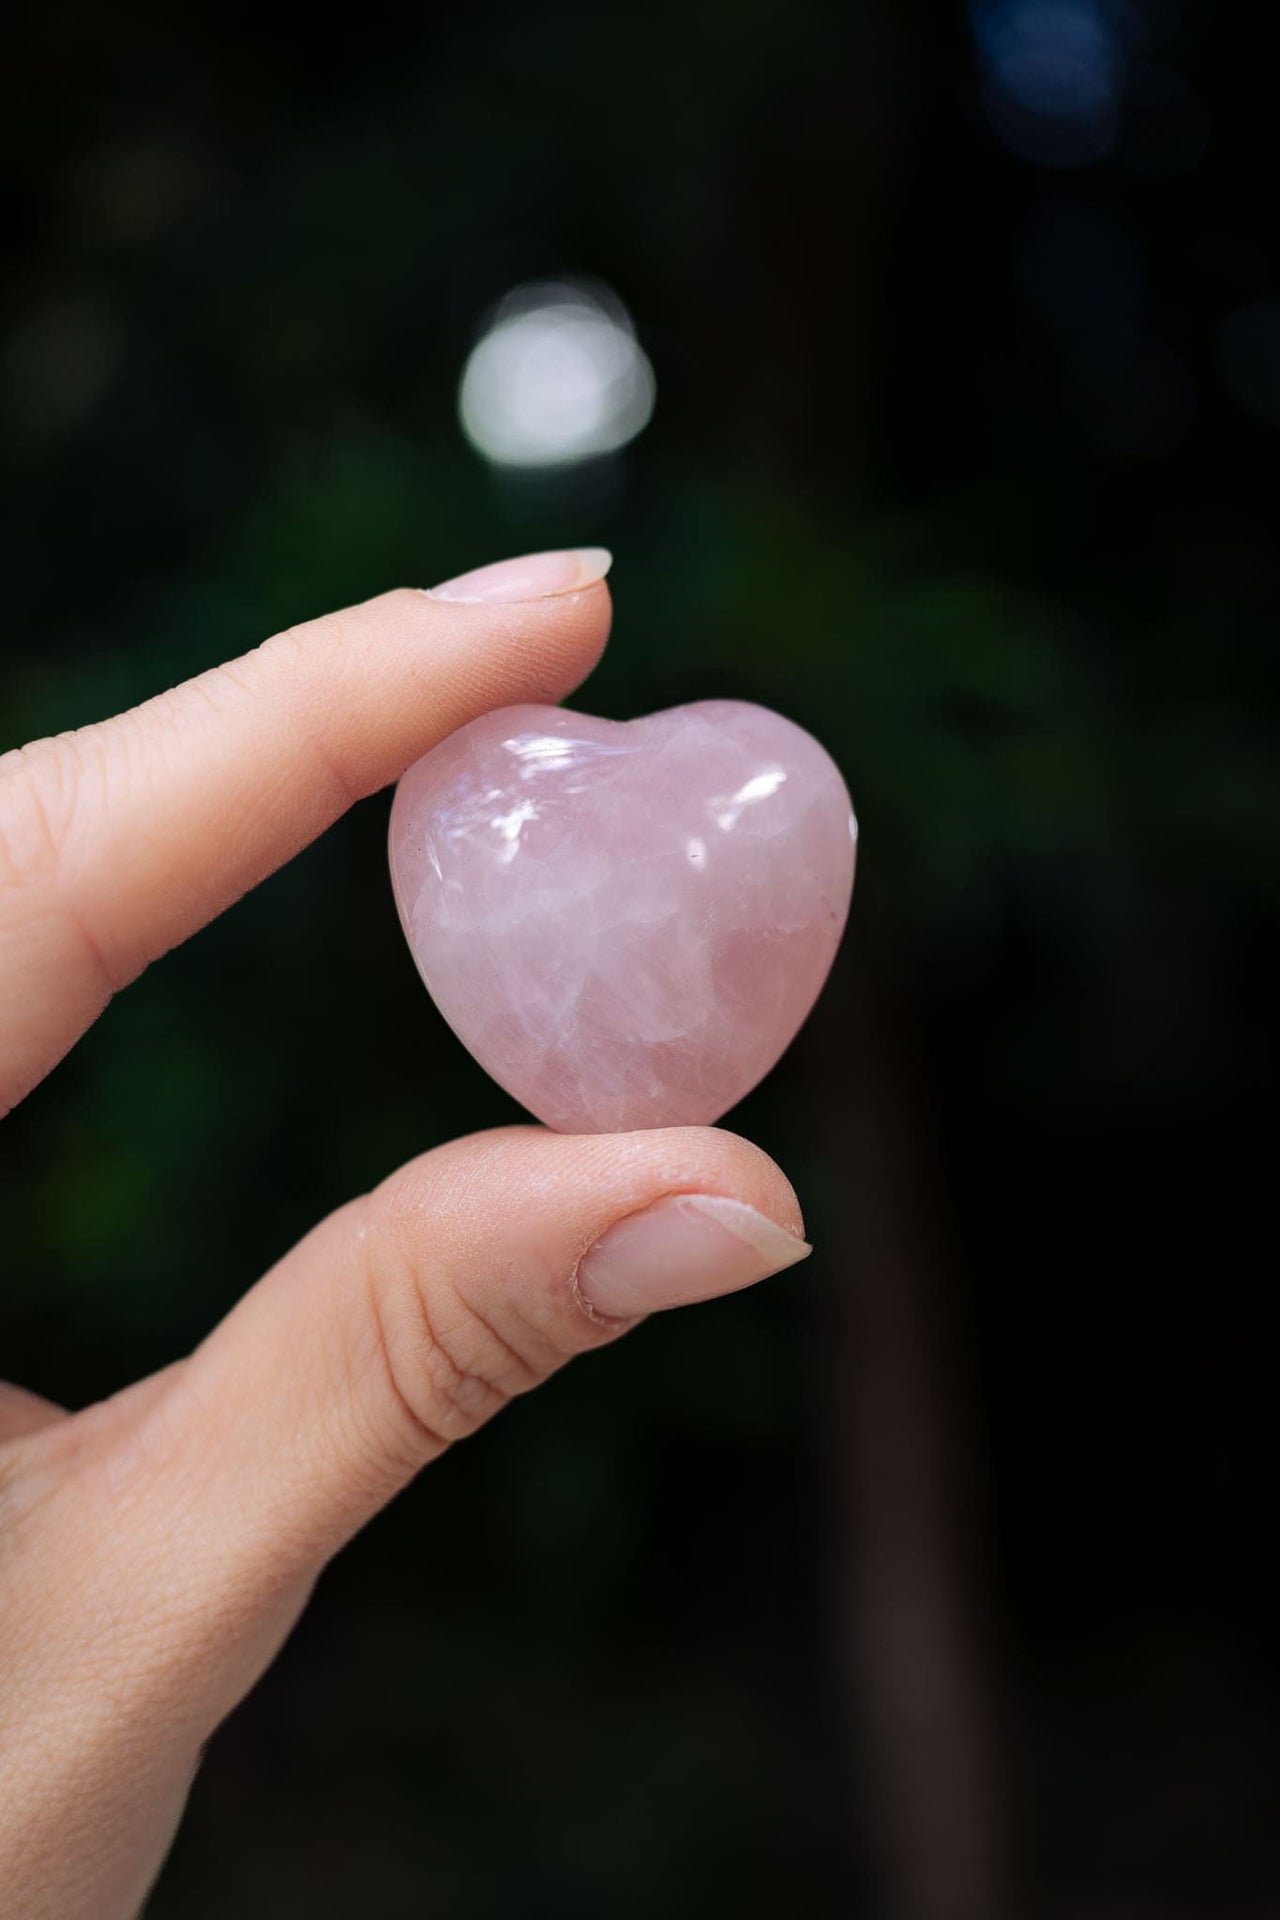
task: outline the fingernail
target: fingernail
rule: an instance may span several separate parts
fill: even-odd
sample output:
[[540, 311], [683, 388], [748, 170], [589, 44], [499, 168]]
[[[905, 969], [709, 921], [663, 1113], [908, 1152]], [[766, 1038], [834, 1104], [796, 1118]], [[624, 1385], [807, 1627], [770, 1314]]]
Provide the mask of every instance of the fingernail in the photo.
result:
[[467, 604], [514, 603], [583, 590], [604, 579], [612, 563], [612, 554], [605, 548], [595, 547], [533, 554], [492, 564], [465, 574], [428, 590], [431, 597], [444, 601]]
[[746, 1287], [800, 1261], [810, 1253], [811, 1246], [746, 1204], [719, 1196], [680, 1194], [666, 1197], [615, 1224], [583, 1258], [576, 1280], [583, 1300], [598, 1313], [613, 1317], [630, 1317], [714, 1297]]

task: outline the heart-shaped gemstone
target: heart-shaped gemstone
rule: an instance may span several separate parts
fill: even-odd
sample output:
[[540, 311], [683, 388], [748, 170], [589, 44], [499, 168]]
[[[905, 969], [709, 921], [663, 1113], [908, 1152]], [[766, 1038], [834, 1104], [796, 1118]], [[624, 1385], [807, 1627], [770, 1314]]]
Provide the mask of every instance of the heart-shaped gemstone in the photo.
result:
[[547, 1125], [564, 1132], [601, 1132], [714, 1122], [773, 1066], [808, 1014], [830, 968], [846, 920], [853, 882], [856, 829], [845, 785], [829, 755], [811, 736], [770, 710], [735, 701], [707, 701], [621, 724], [539, 705], [485, 714], [447, 739], [407, 771], [395, 797], [389, 834], [393, 884], [402, 923], [424, 981], [448, 1023], [492, 1076]]

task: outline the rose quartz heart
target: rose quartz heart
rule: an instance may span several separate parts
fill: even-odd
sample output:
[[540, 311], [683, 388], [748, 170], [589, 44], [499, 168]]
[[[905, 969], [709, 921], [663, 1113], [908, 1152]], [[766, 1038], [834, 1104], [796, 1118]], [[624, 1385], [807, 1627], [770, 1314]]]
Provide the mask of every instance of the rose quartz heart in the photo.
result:
[[832, 760], [811, 736], [773, 712], [734, 701], [708, 701], [620, 724], [539, 705], [486, 714], [450, 737], [406, 772], [395, 797], [390, 830], [391, 873], [402, 924], [423, 979], [449, 1024], [492, 1076], [547, 1125], [565, 1132], [616, 1131], [715, 1121], [773, 1066], [811, 1009], [831, 965], [848, 914], [857, 831], [845, 786]]

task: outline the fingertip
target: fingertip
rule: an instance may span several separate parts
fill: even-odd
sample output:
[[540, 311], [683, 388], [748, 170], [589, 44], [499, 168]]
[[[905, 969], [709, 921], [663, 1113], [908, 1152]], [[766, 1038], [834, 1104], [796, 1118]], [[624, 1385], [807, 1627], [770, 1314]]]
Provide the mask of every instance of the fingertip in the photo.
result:
[[470, 716], [492, 708], [529, 703], [556, 704], [580, 685], [597, 665], [607, 643], [612, 619], [612, 597], [603, 579], [580, 589], [509, 604], [436, 599], [435, 594], [412, 588], [407, 594], [405, 641], [421, 653], [438, 688], [439, 662], [447, 658]]
[[801, 1241], [805, 1239], [805, 1224], [799, 1199], [790, 1180], [771, 1156], [755, 1143], [727, 1129], [710, 1128], [702, 1130], [710, 1137], [725, 1173], [726, 1186], [716, 1188], [725, 1198], [738, 1200], [752, 1207]]
[[501, 1211], [487, 1200], [471, 1218], [489, 1240], [497, 1234], [514, 1258], [525, 1255], [554, 1284], [567, 1259], [577, 1260], [615, 1224], [663, 1199], [695, 1196], [746, 1208], [786, 1237], [790, 1247], [804, 1249], [804, 1220], [791, 1180], [759, 1145], [721, 1127], [655, 1127], [641, 1133], [589, 1133], [565, 1135], [530, 1125], [475, 1134], [420, 1158], [391, 1177], [396, 1209], [411, 1232], [414, 1219], [440, 1219], [442, 1182], [449, 1198], [443, 1212], [469, 1217], [469, 1196], [504, 1195]]
[[644, 1130], [619, 1134], [576, 1137], [599, 1179], [607, 1175], [649, 1195], [684, 1193], [710, 1194], [749, 1206], [794, 1236], [803, 1240], [804, 1224], [799, 1201], [791, 1182], [772, 1158], [761, 1147], [730, 1130], [712, 1126]]

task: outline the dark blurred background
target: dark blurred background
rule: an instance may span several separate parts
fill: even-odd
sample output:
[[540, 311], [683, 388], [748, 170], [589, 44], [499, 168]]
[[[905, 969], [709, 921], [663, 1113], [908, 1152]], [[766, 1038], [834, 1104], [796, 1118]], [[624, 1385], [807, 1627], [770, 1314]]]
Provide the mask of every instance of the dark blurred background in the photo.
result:
[[[802, 1041], [732, 1120], [794, 1175], [818, 1251], [801, 1271], [747, 1296], [662, 1320], [568, 1373], [438, 1465], [338, 1560], [279, 1664], [212, 1745], [151, 1913], [155, 1916], [871, 1916], [873, 1920], [1256, 1920], [1280, 1914], [1280, 1682], [1277, 1675], [1275, 1312], [1268, 1271], [1280, 784], [1273, 763], [1280, 429], [1279, 23], [1271, 9], [1139, 0], [696, 0], [639, 7], [505, 1], [282, 24], [251, 8], [28, 9], [3, 72], [5, 497], [0, 526], [0, 746], [98, 717], [327, 607], [534, 547], [599, 541], [615, 548], [616, 637], [581, 704], [616, 717], [711, 694], [761, 699], [813, 728], [842, 763], [860, 809], [863, 853], [851, 940]], [[419, 986], [389, 900], [381, 797], [130, 991], [4, 1129], [2, 1371], [77, 1404], [179, 1355], [317, 1215], [426, 1146], [514, 1111], [448, 1034]]]

